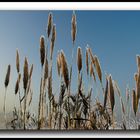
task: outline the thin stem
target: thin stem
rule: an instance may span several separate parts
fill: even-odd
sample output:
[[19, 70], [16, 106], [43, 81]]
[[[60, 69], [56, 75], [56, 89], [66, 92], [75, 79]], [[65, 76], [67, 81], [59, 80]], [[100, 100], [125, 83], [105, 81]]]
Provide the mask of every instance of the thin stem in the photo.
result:
[[49, 127], [51, 130], [51, 123], [52, 125], [51, 120], [52, 120], [51, 117], [51, 99], [49, 102]]
[[7, 129], [7, 125], [6, 112], [6, 99], [7, 87], [5, 87], [5, 91], [4, 100], [4, 105], [3, 109], [4, 113], [5, 125]]
[[115, 128], [115, 121], [114, 110], [112, 113], [112, 119], [113, 127], [113, 131]]
[[26, 128], [26, 90], [23, 92], [25, 93], [24, 104], [24, 131]]
[[60, 111], [59, 124], [59, 130], [61, 130], [61, 104], [60, 106]]
[[70, 106], [69, 105], [70, 105], [69, 101], [70, 103], [69, 98], [71, 89], [71, 85], [72, 73], [72, 68], [73, 60], [74, 46], [74, 41], [73, 43], [72, 52], [71, 56], [72, 54], [72, 59], [70, 67], [70, 77], [68, 90], [68, 111], [69, 109], [68, 114], [68, 127], [69, 129], [71, 125], [70, 120]]
[[43, 67], [41, 71], [41, 76], [40, 87], [40, 91], [39, 104], [38, 117], [38, 129], [40, 129], [41, 125], [41, 117], [42, 113], [41, 115], [42, 107], [42, 79]]
[[135, 123], [136, 129], [137, 131], [137, 114], [136, 112], [135, 119]]

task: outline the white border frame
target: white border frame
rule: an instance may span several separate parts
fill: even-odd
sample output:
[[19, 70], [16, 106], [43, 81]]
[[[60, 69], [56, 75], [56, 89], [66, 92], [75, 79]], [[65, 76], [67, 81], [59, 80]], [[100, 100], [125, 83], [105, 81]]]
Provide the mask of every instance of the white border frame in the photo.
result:
[[0, 2], [0, 10], [140, 10], [140, 2]]
[[[3, 10], [49, 10], [140, 10], [140, 2], [0, 2], [0, 11]], [[0, 130], [0, 137], [3, 138], [7, 137], [8, 138], [20, 138], [18, 137], [30, 138], [34, 137], [39, 138], [47, 138], [45, 137], [52, 138], [92, 138], [94, 137], [99, 138], [97, 137], [103, 138], [107, 137], [108, 138], [114, 138], [112, 137], [119, 138], [128, 138], [126, 137], [133, 138], [139, 138], [140, 136], [140, 132], [138, 131], [121, 131], [123, 130], [117, 131], [85, 131], [81, 130], [81, 131], [56, 131], [55, 130], [49, 131], [51, 130], [43, 131], [45, 130], [39, 131], [23, 131], [5, 130], [6, 131]]]

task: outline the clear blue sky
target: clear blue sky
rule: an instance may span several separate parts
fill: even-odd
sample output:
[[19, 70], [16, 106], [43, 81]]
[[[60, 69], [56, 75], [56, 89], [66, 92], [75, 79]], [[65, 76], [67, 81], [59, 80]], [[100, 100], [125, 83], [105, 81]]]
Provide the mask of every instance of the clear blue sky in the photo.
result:
[[[125, 88], [128, 83], [132, 89], [134, 87], [134, 83], [133, 74], [137, 71], [136, 62], [136, 54], [140, 54], [140, 11], [75, 11], [77, 18], [77, 34], [75, 47], [74, 52], [74, 57], [76, 54], [78, 45], [83, 49], [83, 54], [85, 57], [85, 48], [88, 43], [92, 49], [94, 54], [95, 54], [99, 57], [103, 73], [111, 73], [114, 80], [118, 81], [118, 82], [124, 95], [125, 93]], [[20, 54], [21, 66], [23, 66], [24, 58], [27, 55], [30, 65], [34, 63], [33, 81], [32, 86], [34, 90], [33, 100], [34, 104], [38, 105], [39, 91], [40, 74], [41, 68], [40, 64], [39, 43], [39, 39], [41, 35], [46, 35], [45, 28], [46, 30], [48, 15], [49, 11], [0, 11], [0, 89], [0, 98], [1, 104], [0, 110], [2, 109], [4, 89], [4, 82], [7, 66], [10, 63], [12, 67], [11, 75], [11, 79], [7, 94], [8, 94], [7, 100], [10, 101], [6, 108], [11, 109], [14, 104], [14, 93], [15, 83], [17, 76], [15, 64], [16, 52], [16, 48], [18, 48]], [[56, 44], [54, 50], [54, 64], [53, 75], [54, 93], [59, 89], [58, 84], [59, 79], [58, 78], [56, 70], [56, 63], [55, 65], [57, 50], [63, 49], [66, 55], [67, 59], [70, 65], [72, 43], [71, 38], [71, 21], [72, 11], [51, 11], [53, 14], [53, 20], [56, 25], [57, 36], [56, 40]], [[74, 63], [74, 71], [73, 80], [75, 84], [72, 85], [74, 90], [77, 83], [77, 70], [76, 63]], [[74, 62], [76, 62], [76, 57], [75, 57]], [[36, 109], [36, 106], [32, 107]]]

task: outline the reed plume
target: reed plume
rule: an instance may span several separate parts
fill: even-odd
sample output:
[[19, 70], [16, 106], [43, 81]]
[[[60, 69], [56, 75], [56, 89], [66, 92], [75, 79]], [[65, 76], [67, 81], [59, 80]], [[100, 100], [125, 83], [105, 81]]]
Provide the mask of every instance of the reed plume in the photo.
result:
[[94, 71], [92, 62], [91, 62], [89, 67], [90, 71], [90, 77], [94, 76], [93, 77], [93, 78], [96, 83], [96, 79], [95, 72]]
[[72, 24], [72, 27], [71, 32], [73, 44], [74, 44], [76, 38], [77, 28], [76, 16], [75, 12], [73, 12], [71, 24]]
[[136, 94], [137, 98], [136, 102], [137, 108], [138, 108], [140, 96], [140, 73], [136, 73], [135, 72], [134, 77], [136, 84]]
[[61, 55], [58, 51], [57, 60], [57, 71], [59, 76], [60, 76], [61, 68]]
[[134, 88], [132, 91], [132, 98], [133, 110], [136, 117], [137, 109], [138, 109], [137, 106], [137, 98], [136, 93]]
[[8, 65], [7, 71], [5, 79], [5, 87], [6, 89], [9, 83], [10, 77], [11, 66], [9, 65]]
[[62, 69], [62, 74], [64, 78], [65, 83], [68, 90], [69, 82], [69, 74], [67, 64], [67, 62], [63, 51], [61, 51], [61, 63], [62, 67], [61, 71]]
[[109, 93], [111, 106], [112, 113], [114, 108], [115, 103], [114, 90], [113, 86], [112, 79], [111, 75], [109, 75]]
[[48, 60], [46, 56], [45, 63], [44, 76], [44, 86], [43, 90], [45, 87], [48, 76], [48, 68], [49, 70], [48, 66], [49, 68], [48, 64]]
[[40, 58], [42, 67], [43, 67], [45, 59], [45, 38], [46, 37], [42, 36], [40, 38]]
[[29, 77], [29, 76], [28, 72], [29, 74], [28, 69], [28, 61], [26, 57], [25, 58], [24, 62], [23, 75], [23, 86], [25, 91], [26, 91]]
[[95, 63], [95, 67], [100, 81], [102, 84], [102, 73], [100, 64], [99, 60], [97, 56], [94, 56]]
[[17, 71], [19, 74], [20, 70], [20, 62], [18, 48], [16, 51], [16, 65]]
[[48, 39], [51, 33], [52, 26], [53, 22], [53, 17], [52, 13], [49, 13], [48, 20], [47, 33], [47, 35]]
[[138, 73], [140, 73], [140, 56], [138, 54], [136, 57], [137, 61]]
[[50, 58], [52, 61], [52, 57], [54, 48], [54, 46], [56, 38], [56, 25], [53, 25], [52, 34], [51, 42], [50, 53]]
[[77, 52], [77, 65], [79, 73], [80, 73], [80, 72], [82, 68], [82, 51], [80, 47], [78, 47]]

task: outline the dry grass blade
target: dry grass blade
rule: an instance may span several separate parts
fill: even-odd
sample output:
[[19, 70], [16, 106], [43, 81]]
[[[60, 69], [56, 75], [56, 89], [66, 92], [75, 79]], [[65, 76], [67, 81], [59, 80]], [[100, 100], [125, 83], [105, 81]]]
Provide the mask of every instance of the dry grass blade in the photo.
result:
[[20, 70], [20, 62], [18, 48], [16, 51], [16, 65], [17, 71], [19, 74]]
[[95, 67], [100, 81], [102, 84], [102, 73], [100, 64], [99, 60], [97, 56], [94, 57], [95, 63]]
[[90, 58], [93, 64], [95, 63], [95, 62], [91, 48], [88, 48], [88, 51], [90, 55]]
[[5, 87], [7, 87], [9, 83], [10, 77], [11, 65], [8, 65], [7, 71], [5, 79]]
[[116, 87], [117, 91], [119, 97], [121, 97], [121, 93], [118, 85], [116, 81], [114, 81], [114, 86]]
[[42, 36], [40, 38], [40, 55], [41, 63], [42, 67], [43, 67], [45, 59], [45, 38], [46, 37]]
[[121, 99], [121, 105], [123, 114], [125, 114], [125, 109], [124, 104], [122, 98]]
[[104, 97], [104, 108], [106, 108], [107, 99], [108, 95], [108, 79], [106, 77], [106, 85]]
[[28, 62], [26, 56], [24, 62], [23, 76], [23, 86], [25, 91], [26, 91], [29, 77], [29, 76], [28, 72], [29, 74], [28, 69]]
[[96, 82], [96, 77], [94, 71], [92, 61], [90, 64], [90, 77], [94, 76], [93, 77], [95, 82]]
[[32, 63], [29, 74], [29, 79], [31, 79], [33, 71], [33, 65]]
[[77, 52], [77, 65], [79, 73], [80, 73], [80, 72], [82, 68], [82, 51], [80, 47], [78, 47]]
[[109, 93], [111, 106], [112, 112], [113, 112], [114, 107], [115, 103], [114, 90], [112, 80], [111, 74], [109, 77]]
[[88, 48], [86, 48], [86, 66], [87, 76], [89, 73], [89, 68], [88, 55]]
[[72, 22], [72, 28], [71, 32], [73, 44], [75, 42], [77, 30], [76, 16], [75, 12], [73, 12], [73, 13], [72, 18], [71, 24]]
[[133, 110], [136, 117], [137, 109], [138, 109], [137, 106], [137, 99], [135, 89], [133, 89], [132, 92], [132, 100]]
[[52, 13], [49, 13], [48, 20], [47, 33], [48, 39], [51, 33], [52, 26], [53, 22], [53, 18]]
[[69, 75], [67, 63], [65, 56], [63, 51], [61, 51], [61, 64], [62, 68], [61, 71], [62, 69], [62, 74], [64, 78], [65, 83], [68, 90], [69, 82]]

